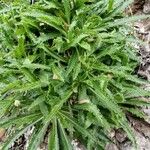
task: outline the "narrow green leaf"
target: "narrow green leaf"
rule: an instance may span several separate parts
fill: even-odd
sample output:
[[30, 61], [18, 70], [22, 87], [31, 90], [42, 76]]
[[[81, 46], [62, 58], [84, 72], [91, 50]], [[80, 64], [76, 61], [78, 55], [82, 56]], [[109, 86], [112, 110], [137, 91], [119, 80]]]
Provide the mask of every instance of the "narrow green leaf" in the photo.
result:
[[0, 94], [3, 94], [8, 91], [11, 90], [20, 85], [20, 81], [19, 80], [15, 81], [11, 83], [7, 84], [8, 85], [0, 90]]
[[125, 98], [135, 98], [143, 96], [150, 96], [150, 91], [142, 89], [143, 88], [131, 88], [127, 89], [125, 94]]
[[55, 65], [53, 65], [52, 68], [53, 73], [57, 78], [59, 80], [63, 82], [65, 81], [63, 75], [62, 76], [62, 72], [61, 68], [59, 68]]
[[33, 101], [29, 107], [28, 110], [30, 110], [44, 101], [45, 101], [45, 96], [42, 95], [40, 96]]
[[120, 124], [125, 132], [127, 133], [129, 139], [132, 141], [134, 148], [137, 148], [137, 144], [136, 141], [135, 136], [132, 129], [129, 125], [129, 124], [125, 118], [125, 120], [123, 119], [119, 119], [117, 120], [121, 123]]
[[44, 45], [39, 45], [41, 46], [37, 46], [42, 49], [53, 58], [54, 58], [59, 61], [66, 62], [65, 58], [64, 58], [57, 54], [53, 52], [54, 50], [54, 48], [49, 48]]
[[126, 108], [128, 109], [124, 109], [137, 117], [144, 119], [148, 118], [147, 117], [146, 114], [139, 109], [140, 108]]
[[42, 64], [28, 63], [29, 64], [25, 63], [21, 66], [24, 68], [33, 69], [40, 69], [47, 70], [51, 70], [50, 66], [42, 65]]
[[6, 128], [7, 128], [14, 125], [21, 126], [25, 124], [27, 124], [34, 121], [39, 119], [40, 117], [41, 119], [41, 114], [37, 113], [35, 114], [34, 114], [23, 116], [16, 117], [16, 116], [12, 118], [13, 117], [9, 117], [7, 118], [1, 119], [0, 124], [1, 127]]
[[91, 51], [91, 45], [86, 42], [82, 41], [84, 42], [79, 43], [79, 45], [83, 48], [88, 51]]
[[28, 150], [36, 150], [42, 141], [43, 139], [49, 124], [50, 123], [45, 123], [47, 124], [44, 124], [39, 128], [37, 133], [33, 135], [32, 139], [30, 141], [29, 145]]
[[56, 29], [62, 33], [64, 35], [66, 35], [66, 32], [62, 29], [61, 24], [62, 26], [62, 20], [61, 22], [62, 19], [55, 16], [44, 14], [44, 13], [37, 10], [33, 11], [23, 13], [23, 15], [33, 17], [37, 19], [37, 20], [46, 24]]
[[35, 89], [40, 88], [47, 85], [49, 83], [43, 83], [39, 81], [37, 81], [35, 82], [27, 83], [23, 85], [19, 86], [18, 86], [14, 89], [12, 90], [15, 92], [23, 92]]
[[121, 115], [122, 113], [122, 112], [117, 104], [116, 105], [113, 101], [109, 100], [106, 96], [105, 98], [105, 94], [104, 96], [102, 92], [101, 94], [99, 87], [95, 86], [94, 89], [90, 88], [90, 89], [99, 99], [103, 106], [114, 112], [115, 112]]
[[60, 150], [59, 140], [58, 133], [57, 121], [55, 118], [53, 121], [51, 132], [50, 130], [48, 145], [48, 150]]
[[68, 77], [68, 76], [72, 71], [74, 69], [78, 62], [78, 57], [76, 51], [72, 56], [69, 61], [68, 66], [66, 73], [66, 77]]
[[150, 17], [150, 15], [136, 15], [138, 16], [133, 16], [120, 19], [115, 20], [114, 22], [108, 23], [107, 27], [110, 27], [108, 28], [113, 27], [126, 24], [126, 23], [130, 23], [144, 19], [146, 19]]
[[23, 36], [19, 36], [18, 43], [18, 45], [15, 51], [15, 56], [18, 58], [22, 58], [20, 57], [25, 56], [25, 47], [24, 43], [25, 37]]
[[145, 106], [150, 107], [150, 102], [142, 100], [139, 99], [141, 98], [137, 99], [130, 99], [124, 102], [120, 103], [121, 104], [128, 104], [134, 106], [140, 106], [141, 107]]
[[72, 150], [73, 149], [71, 143], [71, 142], [66, 134], [64, 129], [60, 121], [61, 120], [58, 120], [58, 124], [60, 139], [59, 138], [60, 142], [60, 144], [63, 146], [61, 146], [63, 150]]
[[[108, 15], [112, 17], [119, 13], [121, 13], [132, 3], [133, 3], [134, 0], [129, 0], [123, 1], [125, 0], [122, 1], [120, 0], [120, 2], [119, 6], [118, 6]], [[110, 0], [110, 1], [111, 1], [112, 0]], [[116, 1], [116, 3], [117, 3], [117, 2]]]
[[95, 105], [91, 103], [87, 103], [89, 104], [85, 104], [75, 105], [75, 108], [88, 111], [89, 112], [93, 114], [97, 120], [100, 126], [102, 126], [104, 129], [109, 130], [110, 128], [110, 126], [106, 119], [104, 117], [101, 113], [96, 106], [97, 105]]
[[9, 100], [5, 99], [6, 100], [0, 100], [0, 118], [3, 116], [12, 104], [14, 101], [13, 99]]
[[70, 0], [63, 0], [63, 5], [65, 9], [65, 14], [68, 24], [70, 24], [70, 20], [71, 12]]
[[81, 34], [73, 39], [73, 40], [70, 45], [70, 46], [74, 47], [78, 44], [79, 44], [81, 40], [82, 40], [89, 35], [85, 34], [81, 33], [83, 34]]
[[21, 68], [19, 66], [20, 71], [25, 75], [25, 77], [29, 80], [27, 81], [34, 82], [36, 81], [36, 77], [34, 75], [29, 69], [25, 68]]
[[77, 80], [76, 79], [78, 76], [81, 70], [81, 63], [79, 61], [74, 68], [73, 71], [73, 80]]
[[114, 0], [109, 0], [108, 7], [108, 12], [110, 12], [113, 8]]
[[98, 140], [92, 133], [88, 132], [88, 130], [84, 129], [75, 119], [70, 117], [70, 116], [67, 115], [62, 112], [59, 112], [60, 118], [61, 116], [64, 117], [67, 121], [68, 119], [68, 122], [74, 125], [74, 129], [75, 127], [77, 131], [78, 130], [81, 134], [82, 132], [82, 136], [83, 134], [84, 136], [89, 138], [94, 142], [99, 144], [103, 146], [106, 144], [102, 143], [99, 141]]
[[48, 108], [45, 102], [41, 102], [39, 105], [41, 112], [43, 115], [44, 116], [48, 115], [49, 111], [48, 112]]
[[46, 116], [45, 121], [47, 123], [49, 121], [56, 115], [63, 105], [70, 97], [72, 93], [72, 90], [67, 90], [69, 91], [66, 91], [58, 103], [55, 105], [53, 107], [49, 114]]

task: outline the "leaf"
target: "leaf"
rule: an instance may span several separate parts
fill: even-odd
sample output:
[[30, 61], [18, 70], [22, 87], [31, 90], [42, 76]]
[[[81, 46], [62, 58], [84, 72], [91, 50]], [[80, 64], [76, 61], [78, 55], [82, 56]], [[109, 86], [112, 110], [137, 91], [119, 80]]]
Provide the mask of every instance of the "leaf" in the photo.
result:
[[46, 5], [42, 5], [43, 10], [44, 9], [48, 9], [49, 10], [53, 8], [58, 9], [59, 9], [57, 5], [53, 2], [50, 2], [46, 0], [44, 0], [44, 4], [48, 4]]
[[14, 100], [10, 99], [12, 100], [8, 100], [6, 99], [4, 100], [0, 100], [0, 119], [3, 115], [4, 117], [4, 115], [9, 108], [12, 104]]
[[41, 114], [37, 113], [35, 114], [34, 114], [23, 116], [16, 117], [18, 116], [16, 116], [12, 118], [13, 117], [4, 118], [6, 119], [1, 119], [0, 124], [1, 127], [6, 128], [7, 128], [14, 125], [21, 126], [25, 124], [27, 124], [39, 119], [40, 117], [41, 119]]
[[[142, 100], [139, 99], [141, 98], [137, 99], [131, 99], [124, 102], [123, 101], [124, 104], [128, 104], [134, 106], [141, 106], [141, 107], [145, 106], [150, 107], [150, 102]], [[121, 103], [121, 104], [122, 104], [123, 103]]]
[[0, 90], [0, 94], [3, 94], [8, 91], [11, 90], [16, 87], [20, 84], [20, 81], [18, 80], [15, 81], [6, 85], [6, 87], [5, 87]]
[[0, 14], [1, 14], [14, 10], [19, 9], [19, 6], [15, 6], [11, 7], [7, 6], [7, 7], [1, 10], [0, 9]]
[[86, 50], [91, 51], [91, 45], [86, 42], [82, 41], [83, 42], [79, 43], [80, 46]]
[[73, 70], [73, 75], [72, 73], [73, 79], [74, 80], [76, 80], [81, 70], [81, 63], [79, 61], [75, 66]]
[[19, 86], [15, 89], [12, 90], [15, 92], [23, 92], [35, 89], [40, 88], [47, 85], [48, 83], [47, 84], [45, 83], [39, 82], [41, 81], [37, 81], [35, 82], [27, 83], [23, 85]]
[[58, 130], [57, 119], [55, 119], [53, 120], [52, 129], [49, 135], [48, 148], [48, 150], [59, 150], [60, 148], [58, 134]]
[[126, 110], [131, 113], [137, 117], [144, 119], [146, 119], [147, 115], [146, 117], [146, 113], [145, 115], [144, 112], [143, 113], [140, 109], [136, 108], [127, 108]]
[[66, 79], [68, 76], [72, 71], [75, 67], [78, 62], [78, 57], [76, 52], [74, 52], [74, 53], [70, 59], [68, 65], [68, 67], [66, 73]]
[[30, 141], [28, 149], [29, 150], [37, 149], [40, 144], [44, 138], [44, 136], [48, 127], [49, 123], [45, 123], [47, 124], [43, 124], [39, 129], [37, 133], [33, 135], [31, 140]]
[[57, 60], [64, 62], [66, 62], [65, 58], [64, 58], [57, 54], [52, 51], [54, 49], [51, 49], [43, 45], [39, 46], [39, 48], [41, 48], [48, 54], [52, 57], [56, 59]]
[[108, 7], [108, 12], [110, 12], [113, 8], [114, 0], [109, 0]]
[[53, 74], [57, 76], [57, 79], [63, 82], [65, 81], [63, 75], [62, 74], [62, 70], [55, 65], [53, 65], [52, 68]]
[[122, 113], [122, 112], [119, 107], [119, 106], [112, 101], [109, 101], [108, 98], [103, 95], [100, 91], [99, 87], [95, 86], [94, 89], [90, 88], [89, 88], [99, 99], [102, 104], [103, 106], [104, 104], [104, 107], [108, 108], [108, 109], [117, 113], [121, 115]]
[[67, 115], [62, 112], [59, 112], [59, 115], [62, 116], [67, 120], [69, 120], [67, 121], [75, 126], [73, 127], [77, 129], [75, 130], [77, 130], [81, 133], [83, 133], [81, 134], [91, 139], [92, 141], [101, 145], [104, 146], [104, 143], [102, 143], [96, 139], [96, 138], [93, 134], [89, 132], [80, 125], [75, 119], [70, 117], [70, 116]]
[[19, 36], [18, 39], [19, 37], [18, 41], [18, 45], [15, 51], [15, 54], [16, 58], [22, 58], [20, 57], [25, 56], [25, 47], [24, 43], [25, 37], [23, 36]]
[[48, 108], [45, 102], [42, 102], [39, 104], [40, 110], [43, 115], [44, 116], [48, 115], [49, 111], [48, 112]]
[[145, 84], [148, 82], [144, 80], [137, 77], [138, 76], [132, 75], [126, 75], [126, 80], [128, 80], [134, 82], [138, 84], [142, 84], [140, 85]]
[[118, 120], [121, 125], [123, 129], [127, 134], [128, 137], [132, 142], [135, 149], [137, 148], [137, 145], [135, 137], [132, 129], [129, 125], [126, 119], [125, 120], [123, 119], [118, 119]]
[[23, 73], [24, 74], [28, 81], [33, 82], [37, 81], [36, 80], [36, 77], [35, 76], [29, 69], [25, 68], [20, 68], [19, 66], [19, 68], [22, 74]]
[[144, 96], [150, 96], [150, 92], [141, 88], [130, 88], [128, 89], [127, 89], [125, 94], [125, 98], [134, 98]]
[[53, 42], [55, 46], [59, 53], [60, 52], [61, 52], [63, 48], [64, 41], [63, 41], [62, 37], [57, 37], [56, 40], [55, 38]]
[[108, 28], [117, 26], [122, 25], [127, 23], [131, 23], [142, 19], [146, 19], [150, 17], [149, 15], [136, 15], [138, 16], [133, 16], [119, 19], [116, 19], [114, 22], [108, 23], [107, 27], [110, 27]]
[[68, 24], [70, 24], [71, 10], [70, 4], [70, 0], [63, 0], [63, 5], [65, 10], [65, 14]]
[[60, 100], [59, 102], [58, 100], [58, 103], [54, 105], [50, 112], [46, 117], [45, 119], [45, 123], [49, 122], [52, 118], [53, 119], [54, 116], [56, 115], [63, 105], [70, 97], [72, 93], [72, 90], [67, 90], [69, 91], [66, 91]]
[[[133, 3], [134, 0], [120, 1], [122, 0], [120, 0], [119, 4], [120, 5], [116, 7], [109, 15], [110, 17], [111, 15], [111, 17], [116, 15], [117, 13], [121, 13], [132, 3]], [[110, 0], [110, 1], [111, 1], [112, 0]]]
[[74, 47], [78, 44], [79, 44], [81, 40], [82, 40], [89, 35], [85, 34], [81, 33], [83, 34], [81, 34], [73, 39], [73, 41], [71, 41], [70, 46], [70, 47]]
[[44, 101], [45, 101], [45, 96], [42, 95], [40, 96], [33, 101], [29, 107], [28, 110], [30, 110], [38, 105]]
[[51, 70], [50, 66], [42, 65], [42, 64], [28, 63], [23, 63], [22, 67], [24, 68], [33, 69], [40, 69], [47, 70]]
[[50, 26], [56, 29], [62, 33], [64, 35], [66, 35], [66, 33], [61, 27], [62, 23], [61, 18], [59, 18], [55, 16], [48, 15], [45, 13], [44, 15], [44, 13], [37, 10], [35, 11], [33, 11], [29, 13], [27, 12], [23, 13], [23, 15], [33, 17], [37, 19], [39, 21], [49, 25]]
[[25, 26], [27, 27], [32, 26], [38, 29], [39, 30], [40, 30], [36, 21], [37, 20], [30, 19], [32, 18], [26, 18], [28, 17], [24, 18], [26, 17], [22, 18], [22, 19], [21, 23]]
[[66, 150], [70, 150], [73, 149], [71, 143], [71, 142], [66, 134], [64, 129], [59, 119], [58, 121], [58, 126], [60, 138], [59, 138], [62, 149]]
[[106, 119], [104, 117], [96, 106], [97, 105], [95, 105], [91, 103], [87, 104], [88, 103], [85, 104], [75, 105], [75, 108], [88, 111], [89, 112], [93, 114], [97, 120], [100, 126], [102, 126], [104, 129], [109, 130], [110, 128], [110, 126]]

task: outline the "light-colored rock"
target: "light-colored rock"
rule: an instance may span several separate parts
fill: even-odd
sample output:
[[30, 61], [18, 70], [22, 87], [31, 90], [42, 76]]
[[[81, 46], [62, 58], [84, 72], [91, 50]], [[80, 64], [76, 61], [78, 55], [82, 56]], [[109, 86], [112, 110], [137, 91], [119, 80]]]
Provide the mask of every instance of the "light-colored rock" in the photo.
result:
[[[137, 144], [138, 150], [150, 150], [150, 143], [149, 139], [144, 137], [144, 136], [139, 133], [135, 131], [135, 137], [137, 141]], [[120, 145], [120, 150], [135, 150], [135, 149], [131, 144], [131, 142], [127, 142], [124, 144]]]
[[120, 143], [124, 142], [126, 140], [127, 136], [125, 132], [122, 131], [124, 130], [118, 130], [117, 132], [116, 130], [116, 135], [115, 136], [116, 140]]
[[105, 150], [119, 150], [117, 146], [114, 144], [107, 144]]
[[4, 128], [0, 128], [0, 141], [2, 141], [6, 131]]
[[143, 11], [145, 14], [149, 14], [150, 12], [150, 0], [146, 0], [144, 6], [143, 7]]

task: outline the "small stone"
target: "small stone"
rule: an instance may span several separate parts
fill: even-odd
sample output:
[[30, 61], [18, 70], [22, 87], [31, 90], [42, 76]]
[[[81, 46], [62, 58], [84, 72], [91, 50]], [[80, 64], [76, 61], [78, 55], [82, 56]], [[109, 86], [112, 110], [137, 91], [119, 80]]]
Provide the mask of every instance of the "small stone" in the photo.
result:
[[43, 23], [38, 24], [41, 26], [42, 26], [45, 24]]
[[60, 78], [55, 74], [53, 74], [53, 78], [54, 80], [58, 80]]
[[112, 144], [107, 144], [105, 148], [105, 150], [119, 150], [117, 146], [116, 145], [111, 143]]
[[90, 103], [90, 100], [88, 99], [83, 99], [79, 101], [79, 104]]
[[14, 105], [17, 107], [21, 106], [20, 105], [20, 101], [19, 100], [15, 100]]
[[116, 134], [115, 136], [118, 142], [121, 143], [125, 141], [127, 137], [126, 133], [122, 130], [118, 130], [117, 129]]
[[111, 138], [115, 137], [115, 131], [113, 129], [111, 132], [110, 130], [109, 137]]
[[2, 141], [6, 131], [4, 128], [0, 128], [0, 141]]
[[143, 11], [145, 14], [149, 14], [150, 12], [150, 0], [146, 0], [146, 1], [143, 7]]

